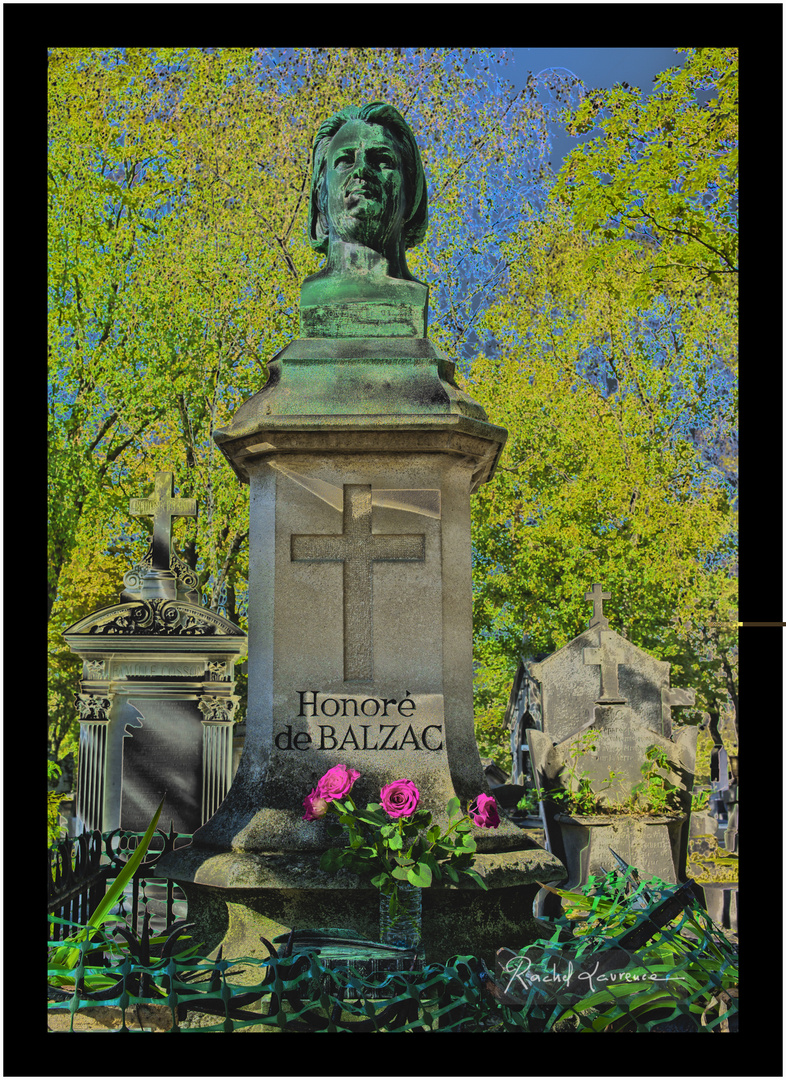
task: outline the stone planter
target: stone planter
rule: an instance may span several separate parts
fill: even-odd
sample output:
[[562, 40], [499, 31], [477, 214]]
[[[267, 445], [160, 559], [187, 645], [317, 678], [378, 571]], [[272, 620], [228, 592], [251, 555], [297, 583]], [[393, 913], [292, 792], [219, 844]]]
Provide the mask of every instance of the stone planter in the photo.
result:
[[[679, 878], [680, 853], [687, 816], [683, 815], [580, 815], [556, 814], [552, 820], [557, 834], [552, 839], [555, 854], [564, 862], [568, 872], [567, 883], [560, 888], [575, 889], [586, 884], [590, 875], [600, 876], [617, 866], [614, 853], [637, 870], [642, 878], [657, 876], [667, 882], [677, 882]], [[558, 897], [544, 889], [538, 893], [533, 908], [536, 917], [552, 917], [560, 913], [561, 905]]]

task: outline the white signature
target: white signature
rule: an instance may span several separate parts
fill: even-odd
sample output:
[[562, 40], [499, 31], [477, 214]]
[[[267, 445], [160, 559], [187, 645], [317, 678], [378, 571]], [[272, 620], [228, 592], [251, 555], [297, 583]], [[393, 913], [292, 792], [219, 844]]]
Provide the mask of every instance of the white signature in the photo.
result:
[[514, 956], [505, 964], [504, 972], [510, 977], [505, 992], [510, 991], [515, 982], [527, 990], [534, 986], [544, 986], [548, 984], [561, 984], [567, 988], [574, 979], [579, 983], [586, 983], [586, 992], [595, 993], [596, 983], [647, 983], [687, 981], [677, 972], [670, 972], [660, 976], [655, 972], [647, 972], [640, 969], [633, 972], [616, 971], [598, 973], [601, 962], [597, 959], [592, 969], [582, 968], [576, 972], [572, 961], [568, 961], [567, 968], [564, 972], [558, 972], [553, 962], [551, 972], [532, 972], [533, 961], [528, 956]]

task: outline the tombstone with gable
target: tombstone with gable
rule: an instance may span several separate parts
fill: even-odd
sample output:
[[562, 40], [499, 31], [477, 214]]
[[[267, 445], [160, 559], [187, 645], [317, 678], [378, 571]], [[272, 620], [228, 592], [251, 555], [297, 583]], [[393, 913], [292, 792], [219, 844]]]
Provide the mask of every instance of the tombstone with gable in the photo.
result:
[[[542, 731], [531, 727], [525, 734], [537, 786], [547, 793], [567, 787], [576, 792], [582, 774], [587, 776], [600, 804], [595, 814], [565, 814], [562, 802], [546, 797], [541, 804], [550, 850], [567, 864], [570, 887], [585, 883], [589, 874], [614, 868], [614, 852], [646, 876], [656, 875], [667, 881], [684, 880], [696, 749], [697, 729], [689, 726], [672, 735], [671, 708], [694, 704], [695, 692], [669, 687], [670, 664], [653, 658], [611, 629], [601, 605], [609, 596], [596, 584], [586, 598], [594, 603], [594, 614], [587, 630], [550, 657], [529, 665], [529, 676], [537, 682], [542, 710]], [[645, 814], [629, 802], [633, 787], [640, 784], [649, 746], [663, 751], [669, 764], [663, 776], [674, 788], [675, 804], [665, 813]], [[628, 805], [628, 813], [617, 809]]]
[[172, 497], [172, 473], [158, 473], [152, 497], [131, 500], [131, 514], [153, 517], [153, 536], [147, 555], [125, 576], [121, 602], [91, 613], [63, 634], [69, 646], [84, 662], [77, 702], [80, 724], [77, 806], [78, 827], [108, 831], [118, 828], [137, 831], [146, 829], [162, 797], [166, 795], [160, 822], [168, 828], [171, 821], [178, 833], [192, 833], [216, 811], [232, 783], [233, 731], [238, 699], [234, 692], [234, 663], [246, 648], [246, 637], [238, 627], [200, 605], [196, 576], [171, 549], [172, 518], [197, 515], [196, 501]]

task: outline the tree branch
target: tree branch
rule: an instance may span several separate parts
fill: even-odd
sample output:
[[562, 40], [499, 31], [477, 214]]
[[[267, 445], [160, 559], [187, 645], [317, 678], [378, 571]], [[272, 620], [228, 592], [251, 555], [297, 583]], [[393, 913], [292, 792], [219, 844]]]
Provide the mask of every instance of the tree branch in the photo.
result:
[[105, 419], [93, 441], [90, 444], [88, 448], [88, 454], [92, 454], [98, 444], [109, 429], [114, 425], [118, 418], [118, 412], [113, 412]]

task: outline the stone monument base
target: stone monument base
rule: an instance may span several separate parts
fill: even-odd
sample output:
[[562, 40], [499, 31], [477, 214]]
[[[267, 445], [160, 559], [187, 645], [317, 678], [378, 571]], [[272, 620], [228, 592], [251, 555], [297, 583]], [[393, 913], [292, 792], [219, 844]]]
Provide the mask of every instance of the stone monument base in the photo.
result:
[[[188, 900], [188, 921], [195, 924], [192, 931], [204, 955], [213, 957], [221, 945], [225, 959], [268, 957], [269, 952], [261, 938], [271, 940], [290, 931], [334, 927], [346, 928], [377, 941], [379, 936], [379, 892], [346, 870], [332, 876], [318, 870], [319, 856], [311, 853], [285, 853], [252, 856], [239, 851], [217, 854], [201, 866], [196, 881], [178, 881]], [[474, 867], [487, 884], [487, 892], [468, 879], [457, 886], [440, 884], [422, 890], [423, 943], [426, 963], [446, 963], [453, 955], [476, 955], [493, 966], [496, 950], [504, 946], [519, 949], [542, 934], [532, 916], [533, 901], [541, 882], [558, 883], [566, 877], [565, 869], [555, 857], [536, 845], [516, 851], [476, 855]], [[252, 886], [253, 879], [266, 882], [266, 887]]]

